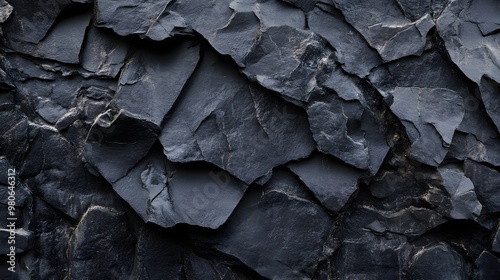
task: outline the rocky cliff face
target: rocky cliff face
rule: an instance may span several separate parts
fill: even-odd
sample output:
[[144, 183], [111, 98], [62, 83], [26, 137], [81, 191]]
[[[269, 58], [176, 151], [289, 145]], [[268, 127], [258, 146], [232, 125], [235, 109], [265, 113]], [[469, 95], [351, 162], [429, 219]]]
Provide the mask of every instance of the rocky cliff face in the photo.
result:
[[[434, 279], [500, 279], [500, 3], [495, 0], [204, 0], [71, 0], [0, 0], [0, 228], [0, 279]], [[12, 238], [15, 242], [15, 273], [12, 268]]]

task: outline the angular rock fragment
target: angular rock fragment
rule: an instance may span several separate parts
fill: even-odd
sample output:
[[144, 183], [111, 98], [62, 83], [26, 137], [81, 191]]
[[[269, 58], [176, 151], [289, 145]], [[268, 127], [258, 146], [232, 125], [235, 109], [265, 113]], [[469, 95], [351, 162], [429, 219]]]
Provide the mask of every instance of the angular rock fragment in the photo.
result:
[[[401, 224], [396, 220], [391, 221], [387, 220], [373, 210], [374, 205], [364, 206], [358, 203], [354, 203], [343, 215], [345, 216], [339, 222], [337, 238], [343, 241], [339, 242], [339, 247], [332, 259], [333, 274], [333, 279], [347, 279], [351, 278], [358, 279], [371, 278], [398, 279], [401, 270], [405, 268], [406, 264], [411, 248], [406, 236], [402, 235], [401, 229], [396, 232], [392, 232], [398, 226], [408, 225], [408, 221], [412, 220], [411, 216], [401, 217]], [[371, 204], [365, 200], [362, 204]]]
[[[149, 32], [149, 30], [154, 29], [158, 26], [163, 26], [161, 18], [170, 3], [175, 1], [169, 0], [153, 1], [155, 2], [140, 0], [142, 1], [133, 1], [129, 0], [125, 1], [97, 0], [95, 2], [96, 16], [96, 22], [98, 27], [104, 27], [113, 29], [113, 31], [122, 36], [136, 34], [143, 35]], [[165, 38], [170, 36], [168, 34]]]
[[27, 264], [32, 278], [45, 279], [52, 277], [62, 279], [67, 276], [71, 259], [69, 259], [67, 253], [69, 246], [69, 241], [76, 223], [71, 219], [58, 210], [52, 207], [41, 199], [35, 196], [34, 199], [33, 211], [36, 218], [33, 219], [34, 229], [36, 235], [33, 252], [37, 252], [37, 258], [32, 262]]
[[453, 208], [450, 214], [451, 218], [456, 219], [472, 219], [478, 217], [481, 213], [482, 206], [478, 200], [474, 190], [474, 186], [470, 179], [464, 176], [464, 175], [458, 168], [451, 166], [445, 166], [438, 169], [443, 179], [443, 184], [447, 191], [450, 195]]
[[25, 159], [19, 169], [25, 179], [25, 182], [32, 192], [54, 207], [69, 216], [76, 219], [82, 216], [85, 210], [92, 204], [111, 205], [116, 202], [113, 194], [108, 191], [102, 190], [102, 186], [96, 184], [92, 184], [91, 175], [87, 173], [81, 161], [78, 157], [70, 143], [54, 130], [44, 127], [33, 127], [33, 134], [35, 135]]
[[[497, 16], [492, 17], [500, 8], [491, 1], [481, 1], [457, 0], [450, 3], [440, 16], [436, 22], [437, 30], [444, 41], [448, 52], [452, 60], [469, 79], [480, 85], [481, 76], [486, 75], [500, 83], [500, 52], [497, 45], [500, 44], [500, 33], [494, 33], [486, 37], [482, 32], [488, 34], [497, 28], [490, 20], [498, 20]], [[490, 3], [487, 9], [483, 4]]]
[[4, 23], [10, 16], [13, 10], [13, 8], [9, 3], [4, 0], [0, 0], [0, 23]]
[[36, 57], [46, 59], [54, 60], [65, 63], [74, 64], [79, 63], [79, 55], [84, 39], [86, 29], [90, 23], [91, 13], [83, 13], [77, 16], [62, 19], [55, 24], [41, 41], [36, 44], [14, 41], [9, 44], [16, 51]]
[[[288, 172], [276, 172], [263, 191], [256, 188], [250, 189], [226, 224], [221, 228], [220, 232], [201, 238], [205, 242], [210, 244], [218, 251], [235, 257], [262, 276], [273, 279], [283, 279], [310, 278], [308, 271], [314, 272], [315, 268], [320, 261], [327, 257], [331, 250], [325, 248], [327, 238], [333, 224], [333, 219], [320, 207], [312, 202], [304, 192], [299, 182]], [[256, 254], [253, 252], [265, 252], [265, 254]]]
[[383, 211], [375, 212], [380, 218], [366, 226], [366, 228], [378, 234], [391, 233], [401, 234], [411, 238], [416, 238], [423, 234], [427, 231], [447, 221], [437, 212], [429, 209], [411, 206], [402, 210], [394, 212], [385, 212]]
[[145, 157], [155, 141], [158, 135], [159, 127], [145, 120], [136, 119], [125, 111], [115, 112], [108, 110], [97, 118], [88, 135], [84, 149], [84, 157], [108, 182], [113, 183], [126, 175], [129, 170]]
[[233, 14], [225, 25], [218, 28], [212, 31], [206, 30], [203, 34], [205, 37], [218, 52], [225, 55], [226, 54], [231, 56], [239, 66], [245, 66], [245, 59], [253, 46], [258, 35], [258, 32], [261, 27], [258, 19], [253, 11], [245, 9], [241, 11], [237, 5], [233, 5], [233, 1], [230, 6], [234, 10]]
[[341, 64], [343, 69], [347, 72], [363, 77], [367, 76], [373, 68], [383, 63], [378, 53], [368, 45], [366, 41], [357, 30], [343, 20], [343, 16], [340, 12], [331, 6], [321, 5], [308, 13], [308, 23], [310, 30], [325, 38], [335, 50], [336, 60]]
[[446, 279], [452, 279], [463, 280], [468, 279], [468, 276], [466, 264], [460, 255], [448, 246], [439, 244], [428, 248], [423, 248], [415, 253], [409, 265], [409, 272], [411, 279], [427, 279], [431, 280]]
[[488, 115], [491, 119], [495, 125], [498, 132], [500, 132], [500, 84], [492, 80], [487, 77], [483, 76], [480, 81], [480, 85], [481, 97], [485, 108]]
[[132, 229], [128, 223], [128, 219], [124, 213], [118, 212], [113, 209], [97, 206], [93, 206], [88, 209], [75, 229], [73, 236], [71, 237], [68, 255], [71, 260], [69, 274], [73, 278], [87, 278], [108, 279], [113, 278], [122, 279], [130, 276], [132, 268], [133, 262], [135, 239], [132, 233]]
[[287, 98], [298, 101], [307, 101], [311, 93], [316, 86], [317, 76], [323, 74], [323, 67], [327, 67], [331, 62], [332, 51], [327, 46], [326, 41], [314, 33], [300, 30], [286, 26], [271, 27], [261, 34], [259, 39], [255, 44], [252, 50], [248, 55], [246, 59], [246, 67], [242, 70], [250, 80], [256, 81], [265, 87], [274, 91], [278, 92]]
[[128, 202], [144, 221], [151, 222], [166, 228], [182, 223], [212, 228], [217, 228], [223, 224], [231, 214], [248, 186], [237, 180], [226, 172], [216, 168], [202, 165], [190, 167], [178, 166], [167, 161], [160, 149], [154, 147], [147, 156], [136, 165], [122, 178], [113, 183], [113, 187], [118, 194]]
[[477, 0], [471, 2], [467, 12], [469, 21], [476, 23], [481, 32], [483, 36], [487, 36], [492, 35], [500, 31], [500, 20], [498, 16], [500, 12], [500, 7], [496, 1], [492, 0]]
[[25, 155], [28, 151], [30, 138], [30, 126], [27, 118], [23, 113], [12, 104], [0, 105], [0, 156], [5, 156], [14, 167], [20, 165], [23, 161]]
[[475, 162], [470, 160], [466, 160], [464, 166], [466, 176], [469, 177], [474, 184], [475, 190], [478, 198], [481, 203], [488, 212], [496, 212], [500, 211], [500, 172], [485, 165], [481, 164]]
[[[136, 247], [134, 265], [134, 276], [138, 279], [150, 280], [159, 279], [181, 279], [180, 275], [182, 275], [185, 257], [187, 250], [179, 240], [174, 239], [150, 225], [143, 225], [139, 231]], [[165, 238], [167, 236], [170, 238]]]
[[14, 11], [9, 20], [2, 25], [2, 29], [5, 36], [5, 40], [11, 43], [18, 42], [23, 42], [37, 44], [43, 39], [56, 20], [57, 16], [70, 4], [69, 0], [34, 1], [26, 0], [17, 0], [13, 1], [8, 1], [12, 6], [10, 9], [9, 6], [2, 6], [2, 9], [6, 12], [13, 9]]
[[336, 253], [332, 262], [332, 266], [337, 268], [333, 270], [333, 279], [399, 279], [401, 270], [405, 268], [406, 264], [404, 262], [408, 255], [411, 248], [403, 236], [388, 234], [385, 236], [378, 236], [365, 232], [356, 239], [346, 236], [343, 243]]
[[498, 258], [488, 251], [484, 251], [474, 262], [474, 270], [473, 279], [478, 280], [495, 279], [500, 278], [500, 262]]
[[433, 15], [442, 13], [442, 11], [448, 4], [452, 0], [396, 0], [398, 5], [400, 6], [404, 13], [406, 17], [413, 21], [417, 20], [423, 16], [427, 14]]
[[318, 147], [321, 152], [331, 154], [349, 164], [361, 169], [369, 169], [373, 175], [376, 173], [387, 153], [388, 147], [384, 136], [370, 113], [364, 109], [359, 99], [364, 99], [356, 93], [362, 94], [357, 87], [343, 81], [335, 83], [335, 87], [338, 92], [339, 97], [333, 94], [329, 94], [311, 101], [307, 112], [313, 135]]
[[315, 155], [305, 160], [287, 165], [291, 171], [298, 175], [301, 180], [315, 195], [324, 206], [333, 212], [339, 212], [351, 196], [357, 189], [358, 181], [362, 176], [364, 172], [324, 155]]
[[466, 135], [460, 134], [455, 137], [450, 148], [450, 157], [462, 160], [469, 159], [479, 163], [483, 163], [490, 164], [496, 166], [500, 166], [500, 143], [497, 138], [491, 138], [483, 140], [479, 139], [476, 135], [470, 134]]
[[394, 113], [402, 122], [406, 129], [406, 132], [411, 142], [411, 154], [413, 158], [420, 162], [433, 166], [437, 166], [443, 161], [455, 131], [461, 123], [464, 116], [464, 108], [463, 101], [460, 95], [453, 91], [445, 89], [431, 89], [413, 88], [396, 88], [393, 94], [394, 98], [391, 109]]
[[492, 251], [499, 253], [500, 253], [500, 224], [498, 224], [493, 235], [492, 240], [492, 246], [491, 244]]
[[297, 29], [305, 29], [306, 25], [306, 17], [303, 11], [280, 1], [254, 1], [257, 3], [251, 8], [259, 20], [261, 25], [266, 28], [281, 26], [288, 26], [293, 27]]
[[94, 73], [99, 76], [114, 78], [119, 72], [125, 63], [125, 61], [130, 51], [130, 48], [125, 41], [97, 28], [93, 25], [91, 25], [88, 30], [80, 55], [80, 62], [83, 68]]
[[228, 66], [225, 60], [209, 51], [204, 54], [200, 64], [178, 99], [170, 116], [165, 120], [160, 137], [167, 159], [176, 162], [184, 162], [204, 160], [213, 163], [248, 184], [269, 172], [273, 167], [308, 156], [315, 147], [304, 113], [301, 109], [289, 104], [258, 86], [251, 84], [233, 68]]
[[384, 62], [395, 60], [406, 56], [422, 54], [426, 43], [426, 36], [428, 32], [434, 25], [432, 18], [428, 14], [413, 22], [403, 16], [400, 9], [397, 5], [396, 1], [390, 0], [379, 0], [366, 2], [361, 0], [352, 1], [350, 0], [336, 0], [334, 1], [342, 12], [348, 22], [362, 34], [370, 45], [377, 50]]
[[199, 46], [189, 41], [183, 41], [175, 48], [167, 50], [156, 51], [145, 49], [138, 50], [127, 63], [127, 65], [121, 74], [115, 100], [117, 108], [124, 110], [136, 117], [150, 122], [158, 126], [160, 126], [165, 116], [169, 111], [178, 97], [186, 82], [196, 67], [199, 57]]

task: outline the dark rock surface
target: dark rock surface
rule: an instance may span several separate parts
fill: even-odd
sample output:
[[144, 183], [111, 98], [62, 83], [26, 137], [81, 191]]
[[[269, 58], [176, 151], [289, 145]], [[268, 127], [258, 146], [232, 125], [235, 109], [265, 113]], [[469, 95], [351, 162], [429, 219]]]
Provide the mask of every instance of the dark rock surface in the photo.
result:
[[50, 0], [44, 1], [0, 0], [0, 279], [231, 279], [500, 279], [500, 4], [495, 0], [156, 0]]

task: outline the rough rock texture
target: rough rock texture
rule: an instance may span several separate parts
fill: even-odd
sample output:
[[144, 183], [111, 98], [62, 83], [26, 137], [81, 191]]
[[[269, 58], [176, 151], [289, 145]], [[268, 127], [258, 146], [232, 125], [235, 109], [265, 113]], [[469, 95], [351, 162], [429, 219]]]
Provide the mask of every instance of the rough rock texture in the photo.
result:
[[0, 0], [0, 279], [231, 279], [500, 279], [500, 5], [497, 0], [138, 0]]

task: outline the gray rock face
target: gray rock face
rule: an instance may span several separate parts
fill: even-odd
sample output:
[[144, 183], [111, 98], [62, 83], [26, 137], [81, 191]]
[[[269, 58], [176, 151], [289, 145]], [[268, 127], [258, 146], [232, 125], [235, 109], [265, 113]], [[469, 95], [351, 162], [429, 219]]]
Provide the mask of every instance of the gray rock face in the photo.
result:
[[[426, 36], [428, 32], [435, 24], [429, 15], [425, 15], [413, 22], [404, 17], [396, 1], [388, 0], [380, 0], [367, 2], [358, 0], [357, 1], [335, 0], [335, 2], [344, 15], [347, 21], [359, 31], [371, 46], [377, 50], [383, 61], [387, 62], [411, 55], [419, 55], [423, 52], [426, 42]], [[375, 13], [373, 11], [383, 6], [383, 10]]]
[[[252, 85], [225, 64], [223, 59], [211, 52], [207, 52], [185, 89], [183, 96], [179, 99], [170, 117], [164, 123], [160, 137], [166, 156], [174, 162], [183, 162], [204, 160], [219, 166], [246, 183], [250, 183], [267, 173], [275, 166], [308, 156], [315, 147], [309, 131], [309, 126], [302, 110], [271, 95], [272, 93], [258, 86]], [[248, 132], [249, 138], [238, 137]], [[210, 73], [209, 77], [200, 73]], [[218, 79], [225, 76], [224, 80]]]
[[494, 16], [500, 9], [497, 4], [492, 1], [481, 1], [461, 0], [459, 1], [452, 1], [443, 12], [436, 22], [437, 29], [440, 35], [443, 39], [452, 60], [469, 79], [479, 84], [482, 76], [485, 75], [492, 77], [498, 82], [500, 75], [499, 60], [500, 62], [500, 54], [497, 47], [500, 41], [500, 35], [493, 31], [498, 29], [498, 19]]
[[[327, 257], [329, 251], [325, 251], [324, 244], [333, 225], [331, 217], [309, 199], [302, 189], [299, 181], [287, 172], [277, 172], [262, 191], [252, 188], [241, 202], [228, 223], [222, 227], [220, 233], [210, 237], [206, 242], [213, 243], [214, 248], [223, 253], [235, 256], [248, 266], [265, 277], [281, 279], [295, 279], [308, 277], [308, 270], [314, 271], [315, 260]], [[252, 251], [266, 251], [266, 254], [254, 255]], [[253, 240], [261, 240], [261, 242], [253, 242]], [[301, 248], [297, 250], [291, 248]]]
[[447, 191], [450, 195], [453, 207], [450, 216], [455, 219], [470, 219], [479, 216], [483, 207], [477, 198], [472, 181], [463, 174], [459, 169], [452, 166], [443, 166], [438, 170], [443, 178], [443, 184]]
[[316, 86], [317, 75], [322, 73], [322, 67], [327, 66], [331, 59], [331, 51], [327, 46], [325, 40], [313, 33], [299, 30], [286, 26], [271, 27], [260, 35], [260, 39], [256, 44], [246, 59], [246, 65], [244, 72], [250, 79], [256, 81], [265, 87], [278, 92], [285, 96], [294, 100], [307, 101], [312, 91]]
[[486, 251], [484, 251], [476, 260], [474, 264], [474, 279], [494, 279], [500, 277], [500, 263], [499, 259], [492, 254]]
[[[69, 270], [69, 274], [73, 277], [94, 278], [122, 278], [131, 274], [131, 269], [133, 262], [133, 258], [135, 238], [131, 233], [128, 227], [126, 216], [122, 213], [116, 212], [111, 209], [96, 206], [88, 209], [77, 226], [70, 241], [71, 243], [68, 254], [72, 260]], [[107, 230], [101, 230], [104, 226]]]
[[[465, 265], [463, 259], [456, 252], [444, 245], [437, 245], [430, 248], [423, 249], [423, 250], [416, 253], [413, 257], [410, 266], [410, 274], [413, 280], [414, 279], [468, 279], [464, 276], [466, 271]], [[436, 260], [439, 260], [439, 264], [436, 264]]]
[[0, 23], [4, 23], [9, 17], [11, 14], [13, 10], [13, 8], [9, 3], [4, 0], [1, 0], [0, 3]]
[[370, 47], [366, 41], [360, 33], [350, 25], [343, 20], [343, 16], [341, 12], [330, 6], [323, 5], [317, 7], [308, 14], [308, 23], [311, 30], [326, 39], [335, 50], [336, 59], [342, 66], [345, 71], [363, 77], [367, 76], [373, 68], [382, 63], [381, 59], [378, 53]]
[[167, 161], [159, 149], [152, 149], [148, 155], [127, 172], [125, 176], [113, 183], [113, 187], [118, 194], [129, 203], [144, 221], [154, 223], [164, 227], [171, 227], [179, 223], [195, 225], [212, 228], [217, 228], [225, 222], [237, 205], [246, 189], [247, 185], [236, 179], [226, 172], [210, 166], [198, 166], [188, 167], [178, 166]]
[[[120, 109], [128, 112], [140, 119], [148, 121], [158, 126], [160, 126], [165, 116], [170, 110], [180, 93], [185, 83], [194, 70], [197, 64], [199, 56], [199, 47], [189, 42], [184, 42], [175, 49], [167, 52], [162, 51], [155, 52], [144, 49], [136, 51], [129, 61], [120, 76], [116, 99], [116, 106]], [[143, 105], [139, 107], [135, 105], [139, 103]]]
[[484, 165], [477, 163], [473, 161], [465, 161], [465, 175], [470, 178], [473, 183], [475, 187], [476, 193], [483, 206], [490, 212], [496, 212], [500, 210], [500, 204], [498, 200], [498, 189], [500, 186], [500, 173], [497, 171]]
[[500, 131], [500, 102], [498, 97], [500, 96], [500, 84], [484, 76], [481, 79], [480, 83], [481, 97], [483, 100], [486, 111], [488, 115], [491, 119], [496, 127], [497, 131]]
[[106, 77], [112, 78], [116, 77], [125, 63], [125, 61], [131, 50], [129, 46], [123, 43], [125, 41], [116, 36], [101, 30], [92, 25], [87, 29], [86, 41], [81, 50], [80, 55], [80, 60], [82, 67], [88, 71], [94, 72], [96, 75]]
[[9, 14], [9, 10], [13, 13], [9, 20], [5, 22], [2, 27], [5, 37], [4, 39], [9, 42], [23, 42], [35, 44], [39, 43], [46, 35], [50, 28], [51, 28], [57, 17], [70, 2], [69, 0], [56, 0], [45, 3], [40, 1], [36, 2], [25, 0], [16, 1], [1, 1], [6, 2], [11, 5], [2, 5], [4, 13]]
[[364, 174], [359, 170], [346, 166], [342, 163], [323, 155], [317, 155], [297, 163], [293, 163], [289, 165], [290, 170], [299, 176], [301, 180], [315, 195], [322, 203], [325, 207], [334, 212], [339, 212], [351, 196], [357, 190], [358, 180]]
[[227, 280], [304, 279], [500, 279], [500, 51], [500, 6], [496, 0], [157, 0], [48, 0], [44, 1], [0, 0], [0, 253], [0, 279], [223, 279]]
[[22, 53], [45, 59], [55, 60], [64, 63], [75, 64], [79, 63], [79, 55], [83, 43], [85, 32], [90, 22], [91, 14], [85, 13], [77, 16], [62, 20], [54, 25], [40, 41], [36, 42], [16, 40], [7, 43], [10, 47], [19, 52]]
[[[432, 89], [428, 90], [419, 88], [396, 88], [394, 92], [394, 100], [391, 106], [391, 110], [399, 117], [405, 127], [409, 138], [412, 143], [411, 149], [412, 155], [416, 160], [429, 165], [436, 166], [442, 162], [447, 152], [447, 147], [451, 142], [455, 131], [461, 123], [464, 116], [464, 107], [462, 99], [458, 94], [452, 91], [439, 89]], [[440, 141], [443, 145], [433, 145], [430, 143], [439, 143]]]

